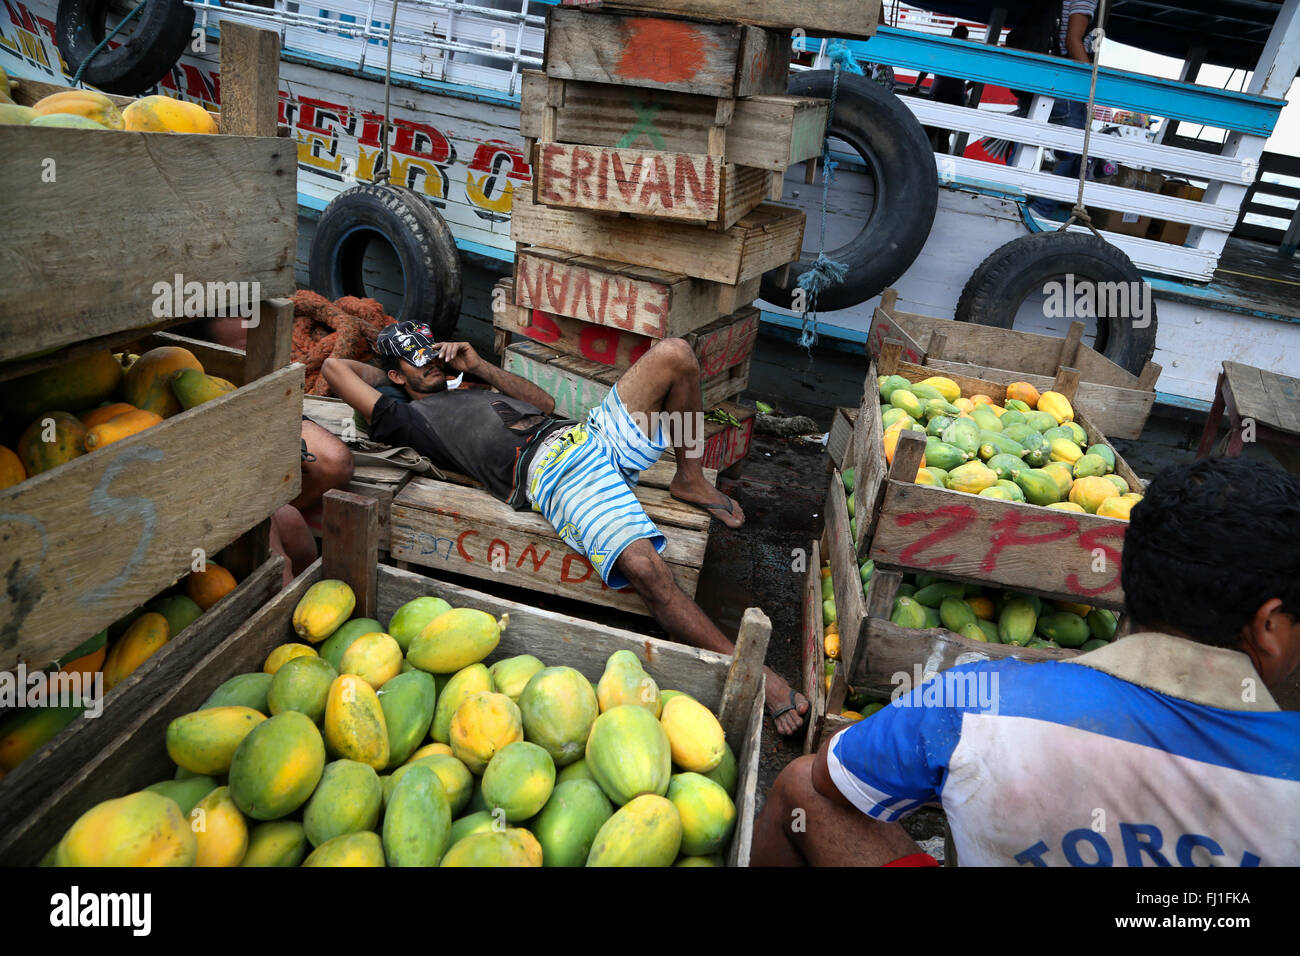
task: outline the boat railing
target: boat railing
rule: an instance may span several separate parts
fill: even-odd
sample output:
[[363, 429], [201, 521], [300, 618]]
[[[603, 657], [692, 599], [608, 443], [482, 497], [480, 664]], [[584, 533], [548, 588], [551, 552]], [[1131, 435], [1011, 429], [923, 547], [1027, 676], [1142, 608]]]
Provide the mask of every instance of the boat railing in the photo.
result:
[[[1300, 235], [1300, 158], [1266, 151], [1260, 159], [1258, 177], [1247, 192], [1234, 234], [1243, 238], [1278, 246], [1284, 255], [1294, 255]], [[1275, 181], [1284, 177], [1290, 182]]]
[[[1166, 175], [1205, 189], [1200, 200], [1090, 180], [1085, 186], [1084, 206], [1188, 226], [1183, 244], [1115, 232], [1105, 234], [1145, 271], [1201, 281], [1210, 279], [1226, 240], [1235, 227], [1247, 191], [1257, 178], [1259, 157], [1285, 103], [1282, 99], [1215, 88], [1103, 67], [1098, 70], [1095, 102], [1099, 105], [1193, 123], [1223, 131], [1225, 142], [1217, 153], [1111, 135], [1091, 135], [1089, 155]], [[924, 126], [1021, 144], [1009, 165], [965, 156], [936, 154], [936, 161], [942, 182], [991, 184], [1014, 197], [1037, 197], [1074, 203], [1078, 182], [1043, 169], [1043, 151], [1080, 153], [1084, 131], [1047, 122], [1056, 99], [1087, 102], [1092, 67], [1066, 59], [882, 26], [869, 41], [847, 41], [848, 51], [858, 60], [1005, 87], [1033, 95], [1027, 118], [987, 109], [935, 102], [926, 96], [901, 97]], [[804, 39], [795, 44], [826, 62], [827, 41]], [[1040, 228], [1055, 228], [1055, 224], [1045, 220]]]

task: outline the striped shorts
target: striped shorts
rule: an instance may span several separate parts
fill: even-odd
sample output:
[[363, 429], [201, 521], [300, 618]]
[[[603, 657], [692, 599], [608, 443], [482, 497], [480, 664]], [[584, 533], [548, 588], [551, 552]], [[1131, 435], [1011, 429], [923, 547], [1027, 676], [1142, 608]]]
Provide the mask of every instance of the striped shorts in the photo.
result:
[[666, 548], [666, 539], [649, 518], [633, 492], [639, 473], [654, 464], [668, 445], [660, 426], [653, 440], [647, 438], [630, 416], [614, 386], [600, 406], [590, 411], [587, 422], [574, 425], [541, 451], [531, 466], [528, 496], [535, 510], [541, 513], [570, 547], [586, 556], [607, 586], [618, 590], [630, 584], [614, 567], [621, 553], [633, 540], [649, 539], [659, 554]]

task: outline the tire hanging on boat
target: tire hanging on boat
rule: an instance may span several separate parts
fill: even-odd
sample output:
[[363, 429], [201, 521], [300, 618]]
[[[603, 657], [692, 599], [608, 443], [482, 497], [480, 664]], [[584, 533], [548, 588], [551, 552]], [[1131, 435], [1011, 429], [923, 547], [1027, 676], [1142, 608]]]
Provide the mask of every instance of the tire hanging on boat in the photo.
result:
[[462, 276], [459, 254], [448, 226], [434, 207], [415, 192], [404, 187], [382, 184], [362, 184], [339, 194], [326, 206], [312, 239], [309, 257], [310, 288], [333, 301], [343, 296], [367, 297], [362, 269], [367, 247], [373, 239], [387, 241], [400, 261], [403, 274], [403, 302], [398, 321], [427, 320], [435, 337], [449, 336], [458, 321], [462, 298]]
[[[1140, 375], [1154, 351], [1157, 327], [1155, 300], [1143, 287], [1144, 281], [1134, 264], [1121, 250], [1089, 233], [1045, 232], [1022, 236], [998, 248], [978, 266], [966, 283], [956, 306], [955, 320], [1010, 329], [1025, 297], [1036, 292], [1049, 293], [1048, 282], [1063, 282], [1066, 275], [1073, 275], [1073, 288], [1083, 291], [1087, 283], [1122, 283], [1127, 290], [1121, 297], [1092, 293], [1097, 306], [1097, 328], [1094, 349], [1135, 375]], [[1117, 302], [1126, 304], [1131, 315], [1115, 314], [1106, 307]], [[1140, 305], [1150, 313], [1140, 316], [1131, 297], [1142, 295]], [[1121, 286], [1105, 286], [1101, 288], [1118, 290]]]
[[[83, 82], [114, 94], [136, 95], [146, 92], [170, 72], [192, 39], [195, 11], [180, 0], [148, 0], [116, 47], [105, 47], [94, 57], [82, 75]], [[56, 17], [56, 39], [60, 54], [73, 74], [109, 31], [105, 28], [110, 0], [59, 0]]]
[[[825, 250], [828, 257], [849, 267], [844, 281], [820, 292], [816, 305], [819, 312], [846, 309], [873, 297], [895, 282], [914, 262], [929, 235], [936, 211], [938, 195], [937, 170], [931, 146], [921, 125], [899, 99], [868, 77], [841, 72], [828, 135], [844, 142], [859, 155], [875, 179], [875, 205], [857, 235], [843, 247]], [[764, 276], [761, 295], [764, 300], [789, 309], [799, 277], [810, 269], [816, 257], [814, 253], [791, 265], [787, 282], [777, 285], [778, 269]], [[831, 99], [833, 72], [807, 71], [792, 76], [788, 89], [791, 95]], [[814, 231], [818, 226], [811, 216], [806, 228]]]

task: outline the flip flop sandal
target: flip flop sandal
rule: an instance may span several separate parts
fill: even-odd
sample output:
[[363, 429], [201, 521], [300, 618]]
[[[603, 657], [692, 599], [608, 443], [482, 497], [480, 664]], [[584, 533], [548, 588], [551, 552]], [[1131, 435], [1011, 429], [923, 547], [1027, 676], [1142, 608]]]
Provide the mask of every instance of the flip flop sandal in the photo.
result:
[[683, 503], [709, 511], [722, 513], [728, 515], [734, 515], [734, 511], [735, 501], [728, 496], [728, 500], [726, 504], [720, 503], [704, 504], [697, 502], [688, 500], [672, 494], [671, 497]]
[[[786, 706], [780, 708], [774, 712], [768, 712], [774, 724], [784, 714], [791, 711], [795, 711], [797, 716], [802, 717], [806, 715], [798, 715], [797, 710], [797, 692], [793, 689], [790, 691], [789, 702]], [[801, 722], [800, 729], [804, 726]], [[799, 732], [796, 729], [795, 733]]]
[[305, 439], [300, 439], [301, 443], [301, 455], [302, 461], [308, 463], [317, 461], [317, 457], [313, 454], [309, 452]]

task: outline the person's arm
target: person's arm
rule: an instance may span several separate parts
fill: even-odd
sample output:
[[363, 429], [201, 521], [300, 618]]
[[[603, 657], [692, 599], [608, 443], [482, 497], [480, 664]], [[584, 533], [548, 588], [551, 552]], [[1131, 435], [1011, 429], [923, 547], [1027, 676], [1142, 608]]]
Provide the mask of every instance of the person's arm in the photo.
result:
[[375, 405], [380, 397], [377, 387], [385, 383], [387, 377], [382, 370], [357, 361], [335, 358], [328, 358], [323, 361], [321, 372], [333, 392], [355, 410], [360, 413], [366, 422], [370, 422]]
[[1084, 46], [1084, 40], [1091, 17], [1087, 14], [1081, 13], [1072, 13], [1069, 18], [1067, 29], [1066, 51], [1069, 58], [1076, 61], [1091, 64], [1091, 58]]
[[544, 414], [553, 414], [555, 406], [554, 399], [533, 383], [483, 360], [467, 342], [446, 342], [439, 345], [439, 352], [445, 363], [457, 371], [476, 377], [505, 395], [531, 404]]

